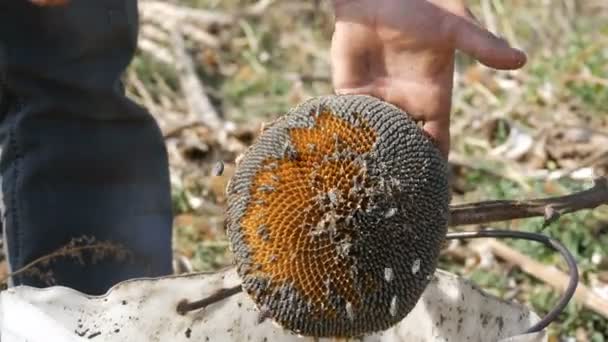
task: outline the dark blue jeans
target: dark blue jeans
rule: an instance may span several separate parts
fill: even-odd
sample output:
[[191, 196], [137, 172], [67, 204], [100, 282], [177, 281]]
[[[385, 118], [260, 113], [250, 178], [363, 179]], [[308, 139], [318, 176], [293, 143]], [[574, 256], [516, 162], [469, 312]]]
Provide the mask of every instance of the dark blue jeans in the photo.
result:
[[[136, 49], [138, 21], [136, 0], [74, 0], [66, 7], [40, 8], [32, 5], [26, 0], [0, 0], [0, 117], [2, 220], [10, 267], [13, 271], [81, 236], [90, 236], [100, 240], [121, 243], [133, 253], [131, 261], [117, 261], [110, 255], [94, 263], [85, 252], [84, 265], [71, 257], [58, 257], [49, 266], [39, 265], [41, 272], [52, 271], [52, 277], [57, 284], [71, 287], [90, 294], [101, 294], [117, 282], [134, 277], [159, 276], [171, 273], [171, 236], [172, 214], [166, 149], [157, 124], [149, 113], [124, 96], [120, 80]], [[43, 287], [47, 283], [32, 273], [13, 277], [13, 283]]]

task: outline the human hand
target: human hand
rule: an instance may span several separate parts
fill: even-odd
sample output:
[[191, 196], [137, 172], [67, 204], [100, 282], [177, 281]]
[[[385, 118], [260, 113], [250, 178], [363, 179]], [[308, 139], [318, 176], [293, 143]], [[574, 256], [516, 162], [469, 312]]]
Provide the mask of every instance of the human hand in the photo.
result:
[[485, 65], [497, 69], [518, 69], [526, 63], [525, 53], [511, 47], [508, 43], [482, 28], [462, 0], [334, 0], [336, 21], [331, 50], [333, 86], [338, 94], [368, 94], [382, 99], [403, 109], [415, 119], [424, 122], [423, 128], [435, 141], [443, 154], [447, 157], [449, 149], [450, 137], [449, 131], [455, 50], [460, 50], [470, 55]]
[[70, 1], [68, 0], [28, 0], [32, 3], [39, 6], [58, 6], [67, 4]]

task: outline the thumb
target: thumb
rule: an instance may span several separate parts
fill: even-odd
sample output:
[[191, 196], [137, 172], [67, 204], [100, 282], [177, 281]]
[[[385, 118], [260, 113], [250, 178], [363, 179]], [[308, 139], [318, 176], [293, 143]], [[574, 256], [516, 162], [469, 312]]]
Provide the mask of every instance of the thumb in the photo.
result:
[[467, 19], [455, 15], [451, 15], [449, 20], [456, 21], [453, 26], [455, 29], [454, 34], [455, 44], [455, 48], [464, 52], [470, 55], [486, 66], [497, 69], [517, 69], [523, 66], [526, 62], [526, 54], [520, 50], [513, 48], [503, 39], [499, 38], [487, 30], [476, 24], [474, 18]]

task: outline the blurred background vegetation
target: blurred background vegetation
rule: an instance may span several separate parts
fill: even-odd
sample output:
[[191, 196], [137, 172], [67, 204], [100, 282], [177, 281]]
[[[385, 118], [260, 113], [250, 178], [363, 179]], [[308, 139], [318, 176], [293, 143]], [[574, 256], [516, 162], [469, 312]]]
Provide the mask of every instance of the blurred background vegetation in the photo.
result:
[[[234, 169], [234, 160], [255, 138], [262, 123], [281, 115], [289, 108], [312, 96], [331, 93], [329, 48], [334, 19], [327, 1], [182, 0], [178, 1], [141, 1], [142, 23], [139, 52], [125, 77], [129, 96], [148, 108], [156, 116], [166, 137], [171, 164], [174, 205], [176, 211], [174, 248], [180, 265], [185, 269], [214, 270], [231, 264], [231, 257], [223, 230], [224, 188]], [[498, 199], [521, 199], [564, 194], [590, 187], [593, 177], [605, 175], [608, 167], [608, 2], [604, 0], [469, 0], [472, 10], [484, 25], [528, 53], [528, 65], [517, 71], [495, 71], [484, 67], [464, 55], [458, 55], [452, 120], [453, 203]], [[529, 305], [541, 316], [551, 309], [559, 295], [551, 285], [535, 278], [510, 261], [497, 256], [481, 241], [449, 244], [442, 255], [440, 267], [465, 276], [493, 294]], [[568, 215], [544, 229], [545, 233], [563, 242], [577, 258], [583, 284], [608, 302], [608, 207]], [[573, 301], [550, 329], [551, 341], [608, 341], [608, 319]], [[505, 241], [506, 245], [550, 267], [566, 270], [560, 256], [533, 243]], [[528, 219], [496, 224], [489, 227], [541, 232], [542, 219]], [[222, 135], [206, 126], [203, 119], [211, 115], [222, 119]], [[210, 177], [210, 171], [218, 160], [225, 162], [225, 174], [219, 177]]]

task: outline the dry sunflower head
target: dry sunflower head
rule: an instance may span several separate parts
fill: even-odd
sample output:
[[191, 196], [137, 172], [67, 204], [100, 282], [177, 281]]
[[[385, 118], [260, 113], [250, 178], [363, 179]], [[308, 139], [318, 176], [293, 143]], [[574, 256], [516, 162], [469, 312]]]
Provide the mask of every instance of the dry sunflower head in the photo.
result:
[[415, 305], [435, 271], [438, 255], [447, 229], [449, 196], [446, 161], [431, 141], [408, 115], [394, 106], [372, 97], [361, 95], [333, 95], [314, 98], [296, 107], [265, 130], [244, 155], [228, 187], [227, 231], [243, 287], [264, 313], [285, 328], [303, 335], [322, 337], [350, 337], [387, 329], [401, 320]]

